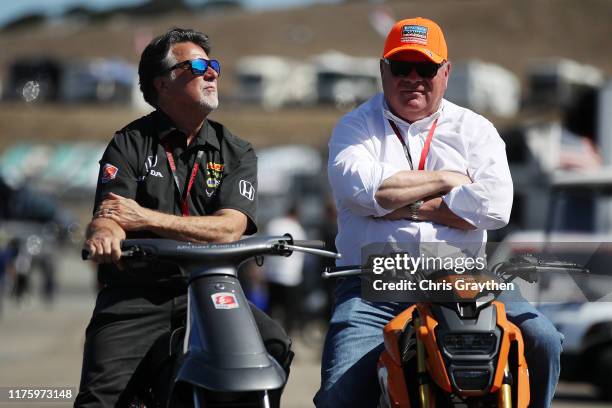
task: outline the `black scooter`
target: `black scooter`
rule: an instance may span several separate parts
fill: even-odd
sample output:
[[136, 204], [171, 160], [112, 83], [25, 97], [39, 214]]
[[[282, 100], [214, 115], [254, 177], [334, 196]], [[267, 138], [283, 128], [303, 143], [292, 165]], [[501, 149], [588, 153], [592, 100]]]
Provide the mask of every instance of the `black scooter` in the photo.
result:
[[[268, 237], [253, 237], [226, 244], [199, 244], [163, 239], [148, 239], [126, 240], [122, 242], [122, 259], [126, 262], [151, 262], [164, 260], [177, 264], [188, 278], [186, 327], [175, 330], [163, 344], [161, 355], [147, 356], [157, 361], [155, 380], [145, 386], [140, 383], [130, 404], [134, 407], [248, 407], [269, 408], [278, 406], [278, 401], [271, 399], [271, 393], [282, 389], [287, 381], [285, 370], [267, 353], [248, 303], [237, 277], [237, 267], [248, 259], [265, 255], [289, 256], [295, 251], [339, 259], [339, 254], [322, 250], [325, 244], [321, 241], [294, 241], [289, 234], [284, 236]], [[88, 259], [88, 253], [84, 250], [83, 259]]]

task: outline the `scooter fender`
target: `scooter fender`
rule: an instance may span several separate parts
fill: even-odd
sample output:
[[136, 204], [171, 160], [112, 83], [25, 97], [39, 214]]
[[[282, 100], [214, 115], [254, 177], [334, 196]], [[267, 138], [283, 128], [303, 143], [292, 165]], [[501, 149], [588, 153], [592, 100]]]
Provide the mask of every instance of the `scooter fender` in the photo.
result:
[[406, 383], [399, 348], [399, 339], [406, 327], [412, 320], [412, 316], [416, 305], [413, 305], [398, 315], [385, 326], [384, 331], [384, 343], [385, 347], [378, 361], [377, 369], [379, 384], [383, 398], [384, 403], [386, 407], [399, 408], [411, 408], [410, 401], [406, 387]]
[[280, 389], [286, 383], [286, 374], [282, 367], [268, 354], [257, 327], [248, 302], [236, 277], [219, 274], [210, 273], [191, 282], [189, 287], [188, 318], [183, 354], [174, 383], [184, 382], [213, 391], [222, 392], [243, 392]]
[[496, 390], [500, 388], [503, 380], [503, 368], [507, 359], [509, 350], [513, 342], [516, 343], [518, 359], [517, 364], [517, 376], [514, 380], [517, 391], [516, 395], [517, 399], [515, 406], [519, 408], [527, 408], [530, 401], [530, 391], [528, 366], [524, 354], [524, 344], [521, 332], [519, 328], [507, 319], [504, 304], [495, 300], [493, 303], [496, 307], [498, 325], [502, 328], [504, 334], [501, 344], [500, 359], [494, 379], [492, 389]]

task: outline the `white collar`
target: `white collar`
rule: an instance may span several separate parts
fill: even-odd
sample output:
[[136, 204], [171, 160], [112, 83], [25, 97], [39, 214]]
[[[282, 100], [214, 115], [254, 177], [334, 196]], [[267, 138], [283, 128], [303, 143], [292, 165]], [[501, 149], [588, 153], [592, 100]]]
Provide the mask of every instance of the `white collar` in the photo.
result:
[[383, 114], [386, 118], [391, 120], [400, 125], [409, 127], [413, 124], [421, 124], [426, 125], [433, 122], [435, 119], [439, 118], [443, 110], [446, 103], [446, 99], [442, 99], [438, 109], [432, 114], [427, 117], [421, 119], [411, 123], [399, 117], [392, 112], [389, 108], [383, 93], [382, 98], [383, 104], [382, 106]]

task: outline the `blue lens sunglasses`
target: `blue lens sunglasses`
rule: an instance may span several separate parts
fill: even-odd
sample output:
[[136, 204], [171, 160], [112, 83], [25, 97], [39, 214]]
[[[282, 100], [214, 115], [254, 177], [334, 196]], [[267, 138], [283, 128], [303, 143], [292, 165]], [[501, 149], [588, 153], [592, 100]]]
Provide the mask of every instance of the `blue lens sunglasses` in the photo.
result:
[[178, 68], [186, 69], [190, 69], [193, 75], [204, 75], [206, 72], [209, 66], [220, 76], [220, 63], [216, 60], [208, 60], [201, 58], [180, 62], [169, 68], [163, 71], [163, 73], [171, 71]]

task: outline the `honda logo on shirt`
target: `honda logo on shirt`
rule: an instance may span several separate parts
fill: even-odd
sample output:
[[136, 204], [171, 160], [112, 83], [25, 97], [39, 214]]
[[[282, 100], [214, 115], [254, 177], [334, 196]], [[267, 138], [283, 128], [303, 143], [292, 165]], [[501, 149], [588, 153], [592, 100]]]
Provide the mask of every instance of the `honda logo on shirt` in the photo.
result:
[[239, 185], [239, 191], [241, 195], [248, 199], [248, 200], [253, 201], [255, 197], [255, 189], [253, 185], [249, 182], [245, 180], [240, 180]]

